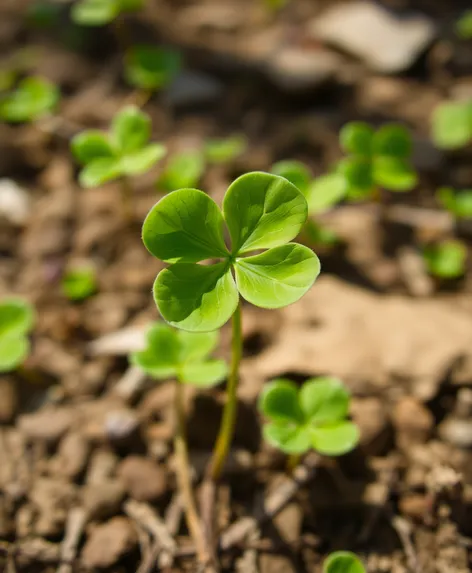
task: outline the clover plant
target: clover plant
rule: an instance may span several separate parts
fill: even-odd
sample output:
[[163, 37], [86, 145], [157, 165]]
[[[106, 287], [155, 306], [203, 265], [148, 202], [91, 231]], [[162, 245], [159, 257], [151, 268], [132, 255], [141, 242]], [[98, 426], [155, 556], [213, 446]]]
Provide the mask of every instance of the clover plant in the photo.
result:
[[132, 86], [146, 90], [152, 91], [156, 91], [168, 85], [176, 76], [179, 72], [181, 67], [181, 57], [178, 51], [150, 45], [136, 45], [129, 49], [125, 56], [125, 68], [124, 72], [126, 81]]
[[426, 266], [428, 270], [432, 275], [442, 279], [453, 279], [461, 277], [465, 273], [467, 258], [467, 248], [465, 244], [458, 240], [453, 239], [449, 239], [438, 243], [433, 244], [425, 248], [423, 255]]
[[197, 186], [205, 170], [205, 163], [203, 155], [200, 150], [188, 150], [172, 155], [169, 159], [162, 173], [157, 182], [158, 189], [163, 189], [167, 191], [183, 188], [192, 188]]
[[436, 107], [432, 116], [432, 136], [435, 143], [438, 147], [445, 149], [457, 149], [468, 145], [472, 140], [472, 99], [465, 101], [453, 101], [443, 103]]
[[[320, 264], [316, 255], [308, 247], [290, 242], [299, 232], [306, 220], [308, 208], [305, 198], [297, 188], [284, 178], [263, 172], [253, 172], [241, 176], [232, 183], [225, 194], [222, 211], [208, 195], [196, 189], [182, 189], [174, 191], [160, 200], [150, 211], [143, 225], [143, 242], [151, 254], [170, 265], [158, 274], [153, 289], [155, 301], [163, 318], [172, 325], [187, 331], [204, 332], [218, 329], [232, 317], [233, 327], [232, 362], [228, 385], [228, 398], [209, 473], [214, 480], [219, 476], [233, 435], [236, 411], [236, 394], [239, 365], [242, 349], [240, 296], [256, 306], [267, 308], [279, 308], [295, 302], [305, 294], [319, 274]], [[231, 248], [226, 247], [223, 231], [225, 222], [231, 239]], [[199, 264], [206, 260], [212, 264]]]
[[242, 135], [237, 134], [226, 138], [214, 139], [210, 139], [205, 143], [204, 150], [205, 156], [208, 162], [214, 164], [225, 164], [235, 160], [243, 154], [247, 148], [247, 139]]
[[97, 283], [96, 272], [93, 266], [89, 265], [82, 265], [68, 269], [64, 274], [61, 281], [61, 287], [63, 292], [67, 298], [73, 301], [79, 301], [87, 298], [96, 292], [97, 288]]
[[468, 39], [472, 39], [472, 10], [467, 10], [459, 19], [456, 24], [456, 30], [459, 37], [464, 40]]
[[[340, 140], [341, 146], [348, 156], [339, 162], [336, 172], [345, 177], [347, 185], [347, 196], [352, 199], [360, 199], [373, 196], [379, 188], [400, 192], [408, 191], [414, 188], [417, 183], [417, 176], [411, 164], [412, 140], [408, 129], [401, 125], [395, 124], [386, 124], [375, 131], [371, 126], [363, 122], [352, 122], [345, 125], [340, 133]], [[332, 184], [336, 187], [336, 179]]]
[[359, 434], [357, 426], [346, 419], [349, 409], [350, 395], [339, 379], [328, 377], [311, 378], [299, 388], [294, 382], [286, 379], [277, 379], [266, 385], [259, 399], [259, 409], [267, 420], [263, 428], [263, 435], [268, 442], [285, 453], [299, 455], [313, 449], [322, 454], [333, 456], [344, 454], [353, 449], [358, 444]]
[[72, 19], [75, 23], [85, 26], [102, 26], [109, 23], [118, 17], [121, 13], [137, 11], [143, 6], [143, 0], [80, 0], [73, 5], [71, 13]]
[[17, 298], [7, 298], [0, 302], [0, 372], [7, 372], [16, 369], [22, 363], [29, 353], [30, 346], [28, 335], [34, 324], [34, 312], [32, 306], [24, 300]]
[[109, 133], [95, 129], [87, 130], [75, 136], [71, 143], [72, 152], [78, 162], [84, 166], [79, 175], [79, 183], [86, 188], [95, 187], [112, 180], [121, 179], [123, 201], [126, 212], [130, 215], [131, 190], [129, 181], [129, 177], [141, 174], [147, 171], [166, 154], [166, 147], [159, 143], [149, 143], [151, 132], [151, 120], [149, 116], [135, 106], [127, 106], [113, 117]]
[[0, 98], [0, 118], [8, 122], [16, 123], [32, 121], [36, 120], [52, 112], [58, 103], [60, 94], [58, 89], [54, 84], [43, 78], [38, 76], [29, 76], [20, 81], [16, 89]]
[[328, 556], [323, 565], [323, 573], [366, 573], [366, 570], [363, 564], [358, 557], [354, 553], [346, 551], [336, 551]]
[[436, 196], [439, 201], [452, 215], [458, 219], [472, 218], [472, 189], [456, 191], [448, 187], [438, 189]]

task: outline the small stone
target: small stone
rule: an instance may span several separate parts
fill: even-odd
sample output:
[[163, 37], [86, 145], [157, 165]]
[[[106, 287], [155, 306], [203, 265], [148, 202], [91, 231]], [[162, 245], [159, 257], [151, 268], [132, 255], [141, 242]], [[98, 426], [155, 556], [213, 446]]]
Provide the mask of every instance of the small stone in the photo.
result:
[[57, 469], [57, 473], [74, 479], [85, 470], [89, 455], [90, 447], [88, 442], [80, 432], [70, 432], [59, 443], [57, 455], [54, 460], [54, 464]]
[[2, 424], [11, 422], [15, 415], [17, 409], [18, 401], [17, 388], [13, 380], [7, 377], [0, 379], [0, 423]]
[[120, 507], [125, 495], [125, 490], [123, 485], [118, 480], [108, 479], [100, 483], [96, 484], [90, 484], [85, 487], [82, 494], [83, 505], [90, 519], [95, 520], [100, 520], [108, 518], [119, 513]]
[[223, 96], [223, 84], [213, 77], [203, 73], [188, 70], [184, 70], [181, 74], [179, 74], [166, 91], [165, 96], [166, 102], [170, 105], [178, 107], [185, 107], [211, 105], [218, 101]]
[[398, 401], [393, 409], [392, 416], [393, 424], [397, 432], [397, 440], [400, 446], [407, 446], [413, 443], [424, 443], [430, 437], [434, 423], [434, 419], [432, 413], [418, 400], [411, 396], [405, 396]]
[[391, 438], [391, 431], [388, 415], [385, 407], [379, 399], [375, 398], [356, 398], [352, 400], [351, 411], [354, 422], [358, 425], [360, 432], [360, 447], [367, 453], [371, 455], [379, 455], [384, 452]]
[[92, 530], [86, 542], [82, 551], [82, 563], [87, 568], [107, 568], [113, 566], [121, 558], [133, 550], [137, 545], [137, 535], [135, 530], [129, 521], [124, 517], [119, 516], [111, 519], [107, 522], [98, 526]]
[[433, 39], [435, 34], [435, 28], [431, 19], [423, 15], [418, 15], [400, 18], [395, 16], [383, 8], [371, 2], [365, 1], [353, 1], [353, 2], [334, 5], [314, 20], [310, 27], [311, 34], [321, 40], [327, 42], [355, 55], [375, 70], [386, 73], [395, 73], [409, 68]]
[[121, 463], [118, 469], [118, 475], [122, 480], [130, 496], [137, 501], [153, 501], [161, 497], [167, 491], [167, 478], [166, 471], [151, 460], [140, 456], [127, 456]]
[[18, 426], [21, 432], [28, 438], [34, 440], [39, 440], [51, 443], [57, 442], [69, 429], [74, 419], [71, 411], [67, 408], [61, 408], [49, 409], [49, 408], [30, 414], [21, 415], [18, 421]]
[[4, 178], [6, 179], [0, 179], [0, 218], [4, 218], [11, 223], [17, 225], [24, 225], [29, 216], [31, 208], [30, 205], [30, 197], [28, 193], [13, 180]]
[[130, 409], [121, 409], [123, 410], [118, 410], [108, 413], [105, 419], [105, 431], [108, 438], [112, 441], [122, 441], [127, 439], [134, 435], [139, 427], [139, 420], [134, 411]]
[[438, 431], [441, 438], [454, 445], [463, 448], [468, 448], [472, 447], [472, 420], [455, 417], [447, 417], [440, 425]]
[[411, 494], [407, 494], [401, 497], [399, 501], [399, 506], [400, 512], [406, 516], [416, 520], [422, 520], [425, 516], [430, 508], [430, 502], [425, 494], [417, 494], [413, 493]]

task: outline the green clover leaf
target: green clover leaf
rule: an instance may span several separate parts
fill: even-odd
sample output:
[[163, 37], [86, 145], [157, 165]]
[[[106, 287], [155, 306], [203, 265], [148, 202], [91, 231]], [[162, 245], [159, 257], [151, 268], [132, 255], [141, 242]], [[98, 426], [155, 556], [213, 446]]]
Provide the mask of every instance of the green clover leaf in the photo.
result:
[[247, 148], [247, 139], [242, 135], [236, 134], [227, 138], [215, 139], [211, 139], [206, 142], [204, 149], [205, 156], [208, 162], [214, 164], [223, 164], [232, 162], [244, 153]]
[[72, 19], [75, 23], [84, 26], [102, 26], [114, 20], [120, 13], [138, 10], [142, 7], [143, 0], [80, 0], [73, 5], [71, 13]]
[[112, 180], [122, 177], [138, 175], [147, 171], [166, 154], [166, 150], [163, 145], [156, 143], [148, 143], [151, 133], [151, 121], [149, 116], [134, 106], [127, 106], [113, 118], [109, 133], [98, 130], [87, 130], [75, 136], [71, 143], [71, 150], [75, 158], [83, 167], [79, 175], [79, 183], [86, 188], [95, 187]]
[[73, 301], [79, 301], [87, 298], [93, 294], [97, 288], [96, 272], [94, 267], [90, 265], [81, 265], [68, 269], [64, 274], [61, 281], [61, 287], [63, 292], [67, 298]]
[[47, 80], [38, 76], [32, 76], [23, 79], [19, 84], [16, 90], [0, 99], [0, 117], [6, 121], [14, 123], [33, 121], [53, 111], [59, 100], [60, 94], [58, 88], [53, 84]]
[[472, 39], [472, 10], [466, 10], [456, 23], [456, 30], [458, 37], [464, 40]]
[[339, 137], [341, 146], [346, 153], [368, 158], [372, 155], [373, 140], [374, 136], [374, 129], [366, 123], [357, 121], [348, 123], [341, 129]]
[[466, 245], [460, 241], [451, 239], [431, 245], [424, 250], [423, 257], [429, 272], [433, 275], [443, 279], [452, 279], [457, 278], [463, 275], [466, 269], [468, 250]]
[[302, 454], [312, 448], [322, 454], [332, 456], [344, 454], [353, 449], [358, 444], [359, 432], [355, 424], [347, 420], [350, 396], [343, 384], [336, 378], [322, 377], [309, 380], [299, 389], [295, 383], [285, 379], [278, 379], [266, 385], [259, 399], [259, 410], [268, 421], [264, 424], [263, 435], [267, 441], [287, 454]]
[[180, 54], [174, 50], [167, 49], [150, 45], [138, 45], [132, 47], [127, 53], [125, 57], [125, 68], [124, 72], [126, 80], [129, 84], [135, 87], [148, 90], [157, 90], [162, 88], [169, 84], [177, 75], [181, 68], [182, 63]]
[[366, 573], [364, 566], [358, 557], [353, 553], [346, 551], [337, 551], [328, 556], [323, 565], [323, 573]]
[[162, 380], [173, 377], [183, 383], [201, 387], [209, 387], [221, 382], [227, 375], [227, 366], [224, 360], [209, 359], [210, 355], [218, 344], [219, 336], [217, 331], [201, 333], [193, 333], [175, 329], [164, 323], [159, 322], [152, 325], [147, 334], [147, 344], [144, 350], [132, 353], [129, 361], [154, 378]]
[[194, 150], [180, 153], [172, 156], [169, 160], [157, 183], [158, 188], [162, 188], [167, 191], [172, 191], [176, 189], [187, 188], [193, 188], [198, 184], [205, 170], [205, 164], [203, 154], [198, 150]]
[[[241, 176], [228, 188], [223, 203], [223, 213], [212, 199], [201, 191], [194, 189], [181, 189], [173, 192], [162, 199], [152, 208], [143, 225], [143, 242], [150, 253], [171, 265], [157, 275], [154, 287], [154, 297], [160, 313], [167, 322], [185, 330], [202, 332], [219, 329], [232, 316], [238, 304], [239, 294], [251, 303], [264, 308], [278, 308], [295, 302], [310, 288], [320, 271], [319, 260], [311, 250], [301, 245], [289, 243], [298, 233], [306, 220], [307, 204], [302, 194], [287, 179], [267, 173], [255, 172]], [[231, 253], [226, 246], [222, 235], [225, 221], [232, 240]], [[210, 259], [222, 259], [214, 264], [195, 264]], [[262, 253], [250, 254], [261, 249], [269, 249]]]
[[462, 190], [457, 192], [450, 188], [443, 187], [439, 189], [436, 194], [436, 196], [440, 203], [451, 213], [457, 218], [460, 219], [472, 218], [472, 189]]
[[456, 149], [464, 146], [468, 144], [472, 141], [472, 100], [467, 101], [455, 101], [442, 103], [434, 110], [432, 118], [432, 136], [435, 143], [438, 147], [446, 149]]
[[9, 298], [0, 302], [0, 372], [7, 372], [14, 369], [21, 364], [28, 354], [30, 346], [27, 336], [34, 323], [34, 312], [32, 306], [20, 298]]

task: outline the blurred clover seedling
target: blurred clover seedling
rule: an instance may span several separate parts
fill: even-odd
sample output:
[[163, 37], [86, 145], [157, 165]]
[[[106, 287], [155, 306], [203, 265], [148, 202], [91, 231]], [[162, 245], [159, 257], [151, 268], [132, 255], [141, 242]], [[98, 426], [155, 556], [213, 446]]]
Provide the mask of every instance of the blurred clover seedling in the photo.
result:
[[20, 81], [16, 89], [0, 98], [0, 118], [8, 122], [14, 123], [27, 122], [37, 120], [50, 113], [54, 110], [59, 100], [59, 91], [57, 87], [47, 80], [38, 76], [30, 76]]
[[336, 551], [329, 555], [323, 565], [323, 573], [366, 573], [363, 563], [360, 560], [355, 554], [347, 551]]
[[349, 155], [338, 163], [336, 172], [345, 177], [347, 184], [347, 197], [354, 200], [371, 197], [381, 188], [398, 192], [408, 191], [414, 188], [417, 183], [417, 176], [411, 164], [412, 142], [408, 129], [400, 125], [394, 124], [387, 124], [381, 127], [376, 131], [366, 123], [360, 122], [352, 122], [345, 125], [340, 132], [340, 139], [341, 147]]
[[132, 218], [131, 188], [129, 177], [141, 174], [147, 171], [166, 154], [166, 147], [159, 143], [149, 143], [151, 132], [151, 121], [149, 116], [134, 106], [127, 106], [115, 115], [112, 121], [110, 132], [105, 132], [98, 130], [87, 130], [74, 137], [71, 143], [72, 152], [77, 161], [84, 166], [79, 175], [79, 183], [86, 188], [95, 187], [115, 179], [120, 179], [122, 192], [123, 204], [127, 217]]
[[172, 191], [176, 189], [187, 188], [193, 188], [197, 186], [205, 170], [205, 163], [203, 155], [199, 150], [194, 150], [190, 151], [185, 151], [171, 156], [168, 161], [160, 177], [157, 182], [158, 188], [162, 188], [166, 191]]
[[438, 147], [445, 149], [457, 149], [468, 145], [472, 140], [472, 100], [466, 101], [453, 101], [440, 104], [434, 111], [432, 117], [432, 136], [435, 143]]
[[87, 298], [96, 292], [97, 288], [96, 272], [92, 265], [82, 265], [66, 270], [62, 278], [61, 287], [63, 292], [67, 298], [73, 301], [79, 301]]
[[209, 359], [209, 355], [213, 352], [219, 341], [218, 331], [199, 333], [178, 330], [164, 323], [156, 323], [149, 330], [147, 334], [147, 347], [142, 351], [134, 352], [131, 356], [131, 363], [140, 368], [150, 376], [159, 380], [174, 378], [179, 382], [203, 388], [214, 386], [223, 380], [227, 373], [227, 366], [224, 360]]
[[472, 218], [472, 189], [455, 191], [451, 188], [445, 187], [439, 189], [436, 194], [438, 200], [456, 219], [463, 219]]
[[466, 272], [467, 252], [467, 248], [461, 241], [450, 239], [429, 246], [425, 248], [423, 255], [427, 269], [432, 275], [441, 279], [453, 279], [461, 277]]
[[456, 28], [457, 34], [460, 38], [465, 40], [472, 39], [472, 10], [467, 10], [459, 19], [456, 24]]
[[20, 366], [27, 356], [30, 349], [28, 334], [32, 328], [34, 323], [34, 312], [32, 306], [23, 300], [16, 298], [8, 298], [0, 302], [0, 373], [11, 371]]
[[349, 409], [350, 395], [339, 379], [327, 377], [321, 377], [307, 380], [300, 389], [292, 381], [285, 379], [277, 379], [265, 386], [259, 399], [259, 410], [268, 421], [263, 428], [263, 435], [268, 442], [287, 454], [301, 455], [312, 449], [324, 455], [335, 456], [347, 453], [357, 445], [359, 438], [359, 430], [354, 423], [346, 419]]
[[244, 154], [247, 148], [247, 139], [242, 135], [236, 135], [238, 134], [226, 138], [214, 139], [209, 139], [205, 144], [204, 151], [207, 161], [212, 164], [226, 164], [230, 163]]
[[[305, 198], [297, 188], [284, 178], [263, 172], [253, 172], [241, 176], [232, 183], [225, 194], [222, 211], [208, 195], [196, 189], [182, 189], [174, 191], [160, 200], [150, 211], [143, 225], [143, 242], [152, 255], [171, 265], [157, 275], [153, 290], [155, 301], [163, 318], [172, 325], [187, 331], [202, 332], [218, 329], [232, 317], [233, 332], [231, 369], [228, 384], [228, 397], [209, 472], [210, 479], [218, 480], [233, 435], [236, 413], [236, 393], [242, 348], [240, 296], [256, 306], [267, 308], [280, 308], [299, 300], [312, 285], [320, 271], [319, 260], [312, 250], [302, 245], [290, 242], [299, 232], [306, 220], [308, 208]], [[232, 242], [230, 250], [225, 245], [223, 227], [226, 222]], [[197, 264], [204, 261], [217, 259], [213, 264]]]
[[111, 22], [117, 18], [121, 13], [132, 12], [140, 9], [143, 5], [143, 0], [80, 0], [74, 3], [71, 14], [74, 22], [83, 26], [102, 26]]
[[160, 90], [170, 84], [180, 71], [181, 67], [181, 58], [180, 53], [174, 50], [148, 45], [137, 45], [128, 50], [125, 57], [125, 68], [124, 73], [126, 81], [132, 86], [140, 89], [149, 97], [152, 92]]

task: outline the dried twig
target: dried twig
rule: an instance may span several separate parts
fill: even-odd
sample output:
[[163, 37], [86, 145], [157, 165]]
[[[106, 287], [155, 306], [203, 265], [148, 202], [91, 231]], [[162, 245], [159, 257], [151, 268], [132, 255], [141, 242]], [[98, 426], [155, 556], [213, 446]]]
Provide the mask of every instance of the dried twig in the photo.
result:
[[422, 568], [418, 561], [415, 549], [411, 540], [411, 536], [412, 530], [411, 526], [407, 520], [400, 516], [396, 515], [397, 516], [392, 516], [391, 521], [392, 526], [397, 533], [403, 546], [407, 560], [408, 567], [412, 573], [422, 573]]
[[65, 533], [63, 541], [61, 545], [61, 552], [60, 557], [62, 562], [57, 569], [57, 573], [71, 573], [72, 569], [71, 563], [73, 562], [76, 557], [78, 545], [84, 528], [87, 521], [87, 515], [85, 509], [77, 507], [71, 510], [68, 515]]

